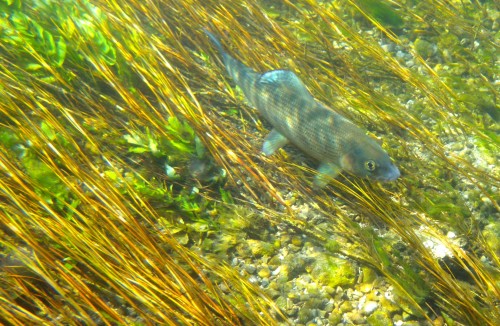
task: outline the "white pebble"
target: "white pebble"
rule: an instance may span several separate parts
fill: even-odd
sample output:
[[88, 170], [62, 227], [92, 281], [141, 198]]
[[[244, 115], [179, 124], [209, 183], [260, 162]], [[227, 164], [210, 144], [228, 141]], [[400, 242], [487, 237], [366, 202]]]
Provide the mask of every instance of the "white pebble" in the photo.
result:
[[364, 304], [363, 309], [363, 313], [367, 315], [368, 315], [375, 311], [378, 307], [378, 303], [374, 301], [368, 301]]

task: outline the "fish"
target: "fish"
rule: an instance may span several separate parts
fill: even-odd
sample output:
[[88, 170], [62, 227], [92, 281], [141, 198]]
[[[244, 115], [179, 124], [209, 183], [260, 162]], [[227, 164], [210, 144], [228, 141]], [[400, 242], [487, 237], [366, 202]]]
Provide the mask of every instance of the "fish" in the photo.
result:
[[264, 140], [262, 148], [262, 152], [268, 157], [284, 146], [291, 143], [313, 158], [320, 162], [313, 182], [316, 187], [323, 188], [334, 178], [344, 171], [359, 177], [366, 178], [382, 182], [393, 181], [400, 177], [400, 172], [384, 149], [362, 129], [346, 118], [314, 98], [304, 84], [293, 71], [282, 69], [272, 70], [261, 73], [252, 69], [226, 52], [219, 38], [206, 29], [202, 29], [221, 55], [223, 63], [230, 77], [243, 92], [248, 102], [274, 127]]

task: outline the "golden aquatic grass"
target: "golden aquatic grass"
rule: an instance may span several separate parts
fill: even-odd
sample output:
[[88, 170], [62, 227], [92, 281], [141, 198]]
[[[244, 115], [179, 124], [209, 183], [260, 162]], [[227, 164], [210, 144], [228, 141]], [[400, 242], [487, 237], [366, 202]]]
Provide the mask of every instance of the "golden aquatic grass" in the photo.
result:
[[[168, 230], [158, 228], [158, 219], [181, 213], [152, 206], [136, 188], [128, 176], [150, 183], [125, 156], [128, 146], [115, 140], [146, 128], [167, 139], [174, 137], [164, 129], [168, 117], [173, 116], [188, 122], [218, 164], [228, 172], [229, 189], [238, 203], [262, 209], [271, 223], [286, 223], [323, 245], [336, 233], [347, 240], [339, 252], [375, 268], [392, 283], [418, 314], [430, 319], [427, 308], [430, 297], [441, 311], [462, 323], [494, 325], [499, 319], [499, 260], [468, 212], [468, 200], [448, 183], [468, 182], [478, 196], [498, 210], [498, 195], [490, 191], [500, 177], [474, 165], [468, 158], [449, 153], [444, 144], [448, 140], [485, 142], [498, 151], [498, 145], [488, 132], [489, 126], [466, 106], [460, 95], [406, 40], [372, 16], [355, 0], [341, 5], [312, 1], [255, 2], [249, 1], [94, 1], [92, 7], [78, 1], [94, 26], [116, 51], [116, 63], [108, 64], [114, 56], [98, 43], [88, 42], [88, 32], [71, 17], [55, 27], [68, 42], [79, 47], [69, 50], [66, 61], [73, 63], [71, 71], [58, 68], [28, 43], [24, 49], [1, 43], [0, 87], [1, 127], [17, 136], [48, 178], [53, 180], [52, 188], [66, 195], [49, 197], [40, 181], [4, 143], [0, 149], [1, 245], [4, 256], [0, 294], [0, 314], [7, 323], [22, 324], [48, 321], [117, 324], [143, 323], [216, 325], [244, 323], [276, 324], [280, 313], [273, 302], [226, 264], [206, 257], [179, 244]], [[295, 71], [317, 98], [379, 135], [404, 175], [396, 184], [381, 185], [342, 176], [323, 191], [312, 190], [309, 181], [315, 171], [284, 153], [265, 158], [258, 152], [267, 129], [246, 106], [222, 68], [217, 53], [201, 30], [206, 27], [221, 35], [229, 52], [260, 72], [285, 66]], [[461, 18], [467, 7], [431, 0], [422, 2], [419, 9], [404, 8], [404, 19], [423, 30], [442, 30], [444, 25], [458, 35], [491, 43], [493, 38], [477, 27], [478, 22]], [[410, 52], [422, 69], [410, 69], [379, 45], [376, 37], [359, 33], [346, 13], [356, 13], [375, 26], [379, 34]], [[416, 230], [421, 226], [447, 247], [468, 277], [467, 281], [458, 280], [423, 244]], [[394, 231], [413, 254], [401, 258], [384, 251], [383, 240], [374, 232], [360, 227], [351, 216], [360, 216], [365, 223]], [[295, 216], [293, 205], [283, 198], [286, 190], [329, 218], [329, 225], [320, 227]], [[392, 80], [427, 106], [418, 112], [408, 109], [390, 89], [377, 89], [370, 76]], [[435, 200], [444, 197], [460, 198], [448, 219], [430, 212]], [[451, 228], [474, 245], [474, 250], [465, 250], [450, 241], [444, 231]], [[41, 69], [33, 72], [16, 62], [15, 58], [28, 52]], [[488, 88], [498, 97], [498, 92], [485, 76], [480, 86]], [[207, 189], [202, 196], [215, 201], [219, 195]], [[240, 109], [240, 116], [224, 114], [236, 107]], [[34, 14], [38, 9], [28, 5], [24, 12]], [[485, 11], [487, 6], [474, 2], [473, 6]], [[457, 62], [468, 66], [467, 58], [457, 58]], [[412, 274], [417, 267], [427, 275]], [[226, 294], [218, 285], [225, 282]], [[422, 118], [423, 113], [436, 123]]]

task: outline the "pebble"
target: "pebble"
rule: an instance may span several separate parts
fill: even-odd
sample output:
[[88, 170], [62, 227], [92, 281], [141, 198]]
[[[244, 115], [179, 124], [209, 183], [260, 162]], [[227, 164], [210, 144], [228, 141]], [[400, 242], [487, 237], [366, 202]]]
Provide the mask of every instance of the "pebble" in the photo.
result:
[[261, 269], [260, 269], [258, 273], [258, 275], [262, 278], [266, 278], [270, 277], [271, 273], [272, 272], [268, 269], [270, 268], [265, 267]]
[[340, 311], [336, 310], [332, 311], [328, 318], [328, 322], [329, 321], [331, 325], [335, 325], [341, 322], [342, 320], [342, 314]]
[[341, 312], [348, 312], [353, 310], [353, 308], [352, 304], [348, 301], [344, 301], [339, 307], [339, 308]]
[[374, 301], [366, 301], [363, 307], [362, 313], [365, 315], [369, 315], [378, 308], [378, 303]]
[[269, 286], [266, 290], [267, 295], [273, 299], [275, 299], [279, 297], [280, 296], [280, 292], [273, 289], [272, 288], [271, 290]]
[[223, 292], [229, 292], [229, 289], [225, 283], [220, 283], [219, 285], [219, 289]]
[[363, 293], [357, 290], [354, 290], [351, 295], [351, 298], [354, 299], [358, 299], [363, 296]]
[[295, 246], [300, 247], [302, 244], [302, 238], [299, 236], [293, 236], [291, 240], [291, 243]]
[[433, 326], [444, 326], [445, 324], [444, 318], [441, 316], [437, 317], [433, 322]]
[[255, 266], [250, 264], [251, 265], [247, 265], [246, 268], [247, 273], [252, 274], [254, 274], [256, 270]]
[[420, 326], [421, 324], [421, 323], [417, 321], [411, 320], [412, 321], [407, 321], [403, 324], [406, 326]]
[[276, 268], [272, 273], [273, 276], [275, 276], [279, 274], [281, 270], [281, 266], [280, 266]]
[[368, 293], [372, 291], [373, 287], [373, 285], [368, 283], [363, 283], [365, 284], [361, 284], [361, 286], [359, 288], [360, 291], [364, 293]]
[[358, 325], [363, 324], [367, 323], [366, 322], [365, 318], [358, 312], [357, 311], [347, 314], [347, 316], [353, 324]]
[[366, 298], [370, 301], [379, 301], [381, 297], [380, 293], [376, 291], [372, 291], [372, 292], [367, 293]]

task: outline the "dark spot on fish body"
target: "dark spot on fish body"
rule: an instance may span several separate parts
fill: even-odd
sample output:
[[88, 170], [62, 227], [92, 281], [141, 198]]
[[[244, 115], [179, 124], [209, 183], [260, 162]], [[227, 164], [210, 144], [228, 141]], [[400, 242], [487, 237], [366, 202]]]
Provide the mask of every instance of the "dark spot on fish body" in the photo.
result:
[[293, 135], [300, 116], [301, 107], [306, 104], [303, 99], [293, 94], [290, 94], [285, 91], [281, 92], [281, 91], [274, 90], [272, 91], [266, 91], [261, 93], [262, 95], [259, 102], [259, 110], [266, 120], [267, 120], [282, 133], [289, 138]]
[[319, 160], [337, 163], [339, 154], [339, 131], [334, 128], [335, 120], [335, 113], [320, 108], [318, 102], [316, 106], [302, 111], [297, 128], [297, 132], [302, 136], [297, 140], [298, 146], [302, 148], [305, 152]]

